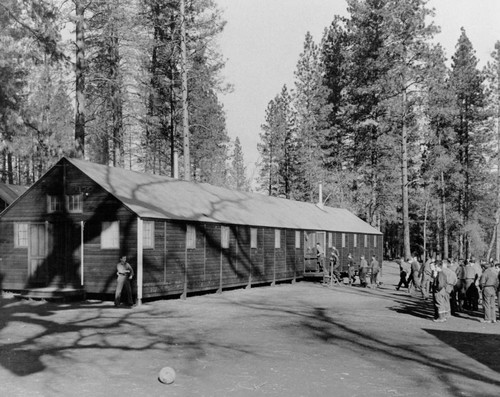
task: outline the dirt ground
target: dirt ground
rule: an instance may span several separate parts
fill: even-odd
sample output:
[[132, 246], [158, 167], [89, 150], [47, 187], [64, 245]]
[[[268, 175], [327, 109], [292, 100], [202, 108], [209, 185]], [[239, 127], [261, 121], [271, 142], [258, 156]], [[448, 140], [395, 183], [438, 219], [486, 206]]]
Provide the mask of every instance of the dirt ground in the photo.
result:
[[[432, 323], [432, 305], [421, 300], [418, 295], [394, 289], [398, 277], [396, 264], [384, 263], [383, 286], [378, 289], [343, 286], [326, 287], [314, 282], [299, 282], [190, 297], [185, 300], [174, 299], [150, 302], [131, 309], [115, 309], [112, 302], [90, 301], [62, 304], [34, 301], [22, 301], [3, 295], [0, 308], [0, 395], [8, 396], [328, 396], [500, 396], [500, 325], [479, 323], [480, 313], [465, 314], [443, 323]], [[157, 380], [159, 370], [165, 366], [173, 367], [177, 375], [174, 384], [164, 385]]]

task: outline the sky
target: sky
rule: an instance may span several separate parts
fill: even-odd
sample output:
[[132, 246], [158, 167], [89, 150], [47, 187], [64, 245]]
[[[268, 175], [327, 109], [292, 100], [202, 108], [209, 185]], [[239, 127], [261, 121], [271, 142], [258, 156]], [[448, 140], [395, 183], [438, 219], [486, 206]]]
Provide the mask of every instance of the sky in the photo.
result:
[[[223, 74], [225, 81], [234, 87], [232, 92], [220, 97], [226, 113], [226, 123], [229, 135], [232, 140], [239, 136], [243, 150], [248, 176], [252, 181], [257, 175], [256, 163], [260, 160], [257, 148], [261, 126], [265, 121], [265, 111], [269, 102], [280, 93], [282, 87], [286, 84], [289, 90], [294, 88], [294, 73], [303, 45], [306, 32], [310, 32], [317, 43], [319, 43], [324, 29], [329, 26], [335, 15], [348, 16], [346, 0], [214, 0], [223, 11], [223, 17], [227, 22], [225, 29], [219, 38], [219, 49], [226, 63]], [[444, 47], [448, 60], [453, 55], [460, 33], [461, 26], [465, 28], [466, 33], [474, 48], [481, 68], [488, 62], [496, 41], [500, 41], [500, 0], [429, 0], [429, 6], [435, 9], [434, 23], [442, 29], [435, 39]]]

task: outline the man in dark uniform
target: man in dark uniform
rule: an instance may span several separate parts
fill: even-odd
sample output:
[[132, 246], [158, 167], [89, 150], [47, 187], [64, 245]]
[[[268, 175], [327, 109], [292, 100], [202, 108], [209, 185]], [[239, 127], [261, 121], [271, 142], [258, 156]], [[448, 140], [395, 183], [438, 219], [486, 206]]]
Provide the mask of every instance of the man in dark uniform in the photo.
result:
[[465, 283], [464, 288], [465, 294], [464, 305], [464, 309], [471, 310], [477, 310], [476, 304], [472, 297], [472, 293], [475, 288], [476, 271], [471, 261], [467, 260], [464, 267], [464, 281]]
[[411, 268], [409, 263], [403, 259], [399, 259], [400, 277], [400, 279], [398, 284], [396, 288], [396, 290], [398, 290], [403, 286], [408, 289], [408, 281]]

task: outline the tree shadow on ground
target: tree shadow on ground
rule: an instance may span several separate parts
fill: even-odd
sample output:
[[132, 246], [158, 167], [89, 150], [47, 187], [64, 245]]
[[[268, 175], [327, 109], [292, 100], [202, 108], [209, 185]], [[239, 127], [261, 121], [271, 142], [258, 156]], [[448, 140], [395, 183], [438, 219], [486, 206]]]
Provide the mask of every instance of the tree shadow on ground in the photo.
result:
[[[484, 365], [500, 374], [500, 362], [496, 353], [500, 344], [500, 335], [496, 334], [488, 334], [472, 332], [465, 332], [445, 330], [435, 329], [423, 329], [427, 332], [443, 342]], [[494, 325], [490, 325], [488, 326], [495, 327]]]
[[[491, 387], [500, 388], [500, 381], [493, 379], [476, 368], [470, 367], [462, 362], [455, 362], [447, 356], [437, 357], [434, 351], [432, 341], [429, 341], [429, 346], [424, 349], [421, 344], [403, 336], [393, 341], [385, 335], [383, 330], [374, 333], [372, 329], [364, 329], [343, 319], [343, 307], [333, 308], [318, 307], [306, 302], [302, 305], [293, 307], [285, 303], [281, 305], [272, 305], [267, 301], [260, 302], [239, 302], [240, 305], [258, 310], [262, 316], [285, 316], [289, 319], [286, 324], [276, 326], [283, 328], [281, 332], [292, 333], [297, 339], [311, 343], [318, 341], [329, 348], [336, 346], [340, 349], [351, 351], [353, 357], [361, 357], [365, 360], [372, 362], [376, 367], [385, 367], [389, 366], [389, 370], [407, 377], [408, 368], [412, 368], [416, 365], [428, 368], [432, 372], [436, 374], [436, 381], [441, 382], [447, 391], [447, 395], [462, 395], [464, 386], [455, 384], [457, 377], [472, 380]], [[347, 293], [369, 295], [370, 291], [348, 288]], [[415, 377], [414, 381], [421, 384], [423, 389], [428, 385], [425, 376]], [[482, 390], [481, 396], [486, 397], [499, 395]], [[432, 316], [432, 310], [424, 311], [421, 316]], [[410, 305], [412, 298], [408, 296], [408, 300], [402, 297], [401, 301], [407, 301], [406, 305]], [[254, 321], [260, 321], [257, 314]], [[413, 305], [418, 306], [419, 302], [415, 301]], [[483, 333], [482, 338], [489, 337]], [[497, 366], [491, 369], [497, 370]], [[389, 295], [384, 297], [390, 299]], [[474, 354], [469, 356], [475, 358]]]
[[[393, 298], [395, 305], [388, 309], [396, 312], [396, 313], [408, 315], [419, 318], [433, 320], [431, 319], [437, 318], [437, 310], [433, 302], [432, 296], [426, 300], [422, 299], [422, 298], [410, 295], [406, 296], [398, 295]], [[463, 310], [453, 314], [454, 317], [477, 321], [484, 316], [481, 311]]]
[[[100, 355], [120, 355], [128, 352], [152, 354], [156, 352], [170, 356], [182, 355], [190, 363], [205, 357], [207, 349], [214, 348], [224, 352], [237, 352], [237, 354], [253, 354], [246, 346], [206, 340], [203, 336], [203, 331], [191, 317], [178, 310], [169, 310], [159, 306], [155, 306], [132, 309], [117, 309], [110, 303], [95, 301], [74, 302], [61, 304], [41, 301], [22, 301], [1, 298], [0, 303], [0, 328], [2, 335], [0, 342], [0, 367], [17, 376], [22, 377], [50, 370], [50, 365], [45, 363], [58, 360], [66, 366], [72, 366], [84, 351], [98, 351]], [[171, 329], [171, 324], [177, 322], [188, 324], [176, 329]]]

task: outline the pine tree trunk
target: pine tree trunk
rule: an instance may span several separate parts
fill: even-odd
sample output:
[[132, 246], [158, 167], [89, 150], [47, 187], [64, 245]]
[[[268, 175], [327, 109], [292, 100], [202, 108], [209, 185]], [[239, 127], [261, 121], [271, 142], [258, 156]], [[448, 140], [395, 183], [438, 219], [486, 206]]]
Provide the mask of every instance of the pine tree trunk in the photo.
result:
[[402, 178], [402, 196], [403, 218], [403, 229], [404, 251], [405, 258], [410, 258], [411, 256], [410, 236], [409, 225], [409, 208], [408, 185], [408, 164], [407, 141], [406, 107], [407, 103], [406, 90], [403, 91], [402, 106], [403, 108], [401, 146], [402, 144], [402, 162], [401, 166]]
[[494, 226], [491, 240], [489, 246], [487, 254], [487, 261], [489, 262], [495, 241], [497, 238], [498, 229], [500, 221], [500, 210], [497, 210], [495, 218], [496, 221]]
[[123, 130], [123, 115], [121, 91], [121, 83], [119, 65], [119, 47], [118, 36], [116, 32], [116, 28], [113, 24], [111, 28], [110, 47], [110, 60], [111, 68], [110, 72], [112, 119], [112, 134], [113, 166], [118, 167], [116, 166], [124, 167], [124, 153]]
[[181, 33], [181, 64], [182, 86], [183, 132], [183, 147], [184, 151], [183, 155], [184, 159], [184, 180], [191, 180], [190, 147], [188, 110], [187, 93], [188, 88], [187, 85], [187, 61], [186, 38], [186, 25], [185, 4], [185, 0], [180, 0]]
[[76, 25], [75, 29], [76, 37], [76, 61], [75, 65], [76, 85], [75, 106], [76, 104], [75, 121], [75, 152], [76, 157], [84, 157], [85, 151], [85, 113], [86, 109], [85, 100], [85, 40], [84, 42], [85, 24], [84, 15], [85, 9], [81, 1], [77, 0], [75, 2], [76, 10]]
[[423, 263], [425, 263], [427, 259], [427, 224], [428, 212], [429, 202], [430, 201], [426, 200], [425, 205], [424, 215], [423, 232]]
[[496, 179], [497, 187], [497, 211], [495, 232], [496, 236], [496, 253], [495, 258], [496, 262], [500, 261], [500, 201], [500, 61], [497, 64], [497, 74], [496, 78], [497, 82], [497, 96], [496, 94], [497, 107], [496, 126], [497, 132], [496, 136], [497, 140], [497, 181]]
[[12, 153], [8, 152], [7, 155], [7, 180], [9, 184], [14, 184], [14, 180], [13, 163], [13, 158]]
[[444, 174], [445, 173], [441, 172], [441, 200], [442, 214], [443, 236], [443, 258], [449, 258], [449, 254], [448, 249], [449, 251], [448, 231], [447, 214], [446, 210], [445, 191], [445, 187]]

